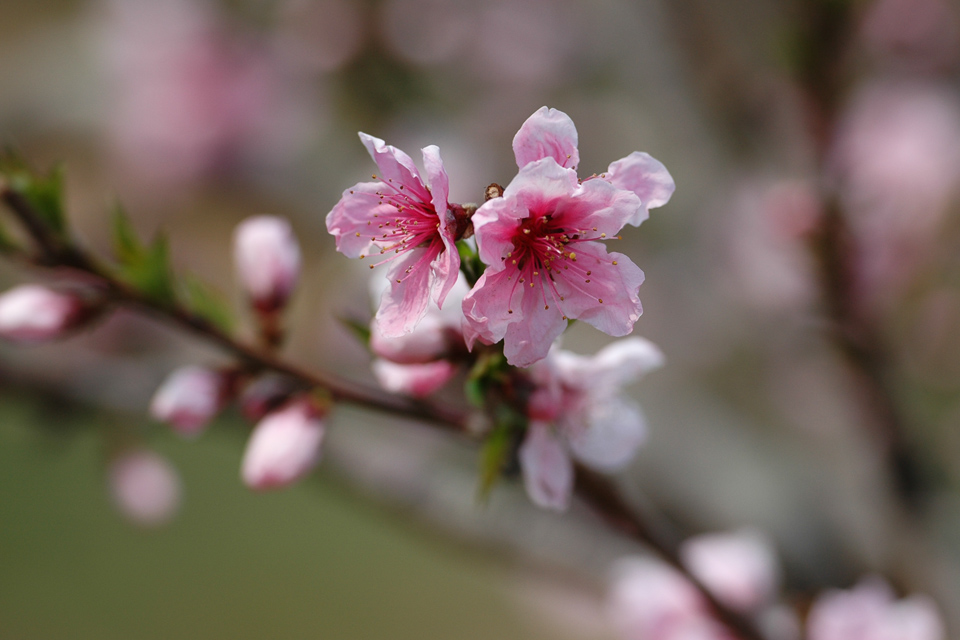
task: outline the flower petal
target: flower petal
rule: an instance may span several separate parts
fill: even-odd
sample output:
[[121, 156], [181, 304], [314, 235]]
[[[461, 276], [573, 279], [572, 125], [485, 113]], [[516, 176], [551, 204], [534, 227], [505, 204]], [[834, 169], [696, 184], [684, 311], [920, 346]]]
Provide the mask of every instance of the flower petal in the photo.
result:
[[613, 397], [602, 401], [591, 403], [583, 418], [586, 424], [569, 425], [565, 430], [572, 453], [580, 460], [591, 467], [601, 471], [616, 471], [627, 465], [634, 457], [638, 449], [646, 439], [647, 433], [646, 421], [639, 407], [635, 404], [617, 397]]
[[647, 340], [638, 336], [612, 342], [591, 357], [587, 357], [561, 350], [556, 351], [551, 361], [566, 385], [578, 388], [589, 389], [592, 397], [611, 397], [619, 393], [623, 387], [638, 381], [645, 374], [664, 365], [664, 355], [657, 346]]
[[[585, 242], [577, 245], [577, 261], [580, 271], [561, 270], [555, 281], [557, 291], [565, 299], [560, 305], [564, 314], [573, 319], [579, 319], [610, 335], [617, 337], [629, 334], [642, 312], [642, 308], [638, 295], [638, 290], [644, 279], [643, 273], [627, 256], [617, 253], [607, 253], [605, 248], [600, 242]], [[590, 271], [589, 277], [584, 271]]]
[[534, 421], [530, 425], [524, 441], [519, 450], [519, 457], [526, 490], [531, 500], [540, 507], [561, 511], [567, 508], [573, 487], [573, 465], [565, 449], [548, 424]]
[[579, 164], [579, 155], [577, 147], [578, 139], [577, 132], [573, 122], [568, 115], [558, 110], [544, 106], [528, 118], [514, 137], [513, 146], [518, 167], [522, 168], [528, 164], [547, 157], [553, 158], [561, 167], [574, 168]]
[[376, 318], [381, 333], [388, 338], [398, 337], [411, 332], [425, 315], [430, 298], [430, 283], [432, 272], [429, 264], [439, 251], [440, 244], [436, 242], [428, 247], [419, 247], [408, 251], [395, 259], [388, 270], [390, 287], [383, 292]]
[[341, 199], [327, 215], [326, 224], [328, 232], [335, 237], [337, 250], [349, 257], [353, 258], [374, 253], [373, 237], [376, 227], [372, 223], [376, 214], [387, 218], [397, 210], [389, 204], [380, 202], [379, 194], [389, 187], [381, 182], [368, 182], [357, 184], [343, 192]]
[[518, 292], [522, 297], [519, 307], [519, 313], [513, 313], [514, 319], [508, 326], [504, 336], [504, 355], [511, 365], [519, 367], [527, 367], [546, 357], [553, 343], [563, 332], [567, 326], [567, 321], [559, 308], [555, 305], [545, 304], [543, 289], [538, 287], [531, 288], [521, 285]]
[[574, 229], [589, 233], [591, 237], [597, 237], [601, 234], [612, 237], [617, 235], [621, 229], [637, 215], [637, 211], [641, 209], [641, 200], [631, 192], [617, 188], [601, 180], [586, 180], [570, 197], [559, 201], [554, 209], [553, 218], [557, 224], [568, 229]]
[[390, 145], [386, 145], [383, 140], [360, 132], [359, 137], [380, 170], [380, 179], [397, 189], [403, 187], [410, 195], [425, 203], [431, 202], [431, 194], [423, 184], [418, 171], [413, 161], [405, 152]]
[[628, 223], [636, 227], [649, 217], [649, 209], [662, 206], [669, 201], [675, 189], [675, 183], [671, 175], [664, 165], [647, 153], [635, 151], [626, 157], [610, 164], [604, 179], [616, 187], [635, 193], [642, 202], [642, 207]]
[[403, 394], [418, 398], [426, 397], [438, 390], [455, 375], [457, 368], [453, 363], [445, 360], [419, 364], [399, 364], [381, 359], [375, 359], [372, 365], [373, 371], [379, 383], [386, 391]]

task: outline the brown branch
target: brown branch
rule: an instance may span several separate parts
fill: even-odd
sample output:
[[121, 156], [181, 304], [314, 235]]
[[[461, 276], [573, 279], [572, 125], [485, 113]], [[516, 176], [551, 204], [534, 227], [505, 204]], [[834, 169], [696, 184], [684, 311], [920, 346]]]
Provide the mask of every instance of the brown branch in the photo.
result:
[[[96, 281], [104, 287], [111, 302], [128, 307], [215, 344], [223, 350], [257, 371], [272, 371], [289, 377], [312, 389], [323, 389], [337, 401], [424, 422], [447, 431], [468, 435], [465, 414], [436, 405], [411, 401], [348, 382], [332, 375], [312, 372], [284, 360], [272, 352], [240, 342], [213, 324], [179, 304], [158, 301], [119, 279], [97, 259], [74, 243], [65, 242], [51, 233], [26, 199], [7, 185], [0, 183], [0, 198], [16, 215], [42, 251], [39, 259], [27, 259], [28, 263], [48, 267], [69, 267]], [[682, 573], [700, 592], [713, 609], [717, 618], [731, 628], [744, 640], [765, 640], [750, 620], [719, 602], [695, 576], [679, 561], [678, 542], [651, 527], [640, 514], [628, 504], [611, 480], [578, 464], [576, 488], [580, 498], [610, 526], [622, 534], [645, 545]]]

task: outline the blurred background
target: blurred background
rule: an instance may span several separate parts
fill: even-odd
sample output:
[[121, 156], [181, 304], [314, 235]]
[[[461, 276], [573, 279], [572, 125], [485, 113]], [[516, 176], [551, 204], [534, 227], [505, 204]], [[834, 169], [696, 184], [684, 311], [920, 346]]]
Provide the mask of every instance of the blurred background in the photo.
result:
[[[370, 318], [366, 266], [336, 253], [323, 221], [343, 190], [376, 170], [355, 134], [360, 129], [411, 153], [437, 143], [451, 178], [451, 202], [480, 202], [487, 183], [508, 184], [516, 171], [510, 141], [524, 119], [545, 103], [571, 115], [579, 130], [582, 176], [638, 149], [664, 162], [678, 183], [675, 197], [639, 228], [627, 227], [619, 247], [647, 273], [636, 332], [661, 346], [669, 363], [632, 390], [649, 418], [649, 441], [621, 481], [630, 498], [655, 507], [685, 534], [752, 527], [768, 534], [783, 565], [784, 591], [801, 607], [824, 586], [848, 586], [867, 573], [882, 573], [904, 592], [931, 593], [955, 631], [960, 620], [960, 169], [960, 7], [947, 0], [642, 0], [277, 0], [38, 0], [0, 3], [0, 138], [41, 168], [65, 163], [69, 214], [81, 237], [98, 251], [109, 251], [109, 207], [121, 200], [142, 234], [168, 233], [175, 265], [212, 283], [237, 305], [230, 252], [231, 229], [243, 218], [264, 212], [289, 217], [304, 249], [305, 273], [292, 309], [288, 357], [305, 366], [371, 382], [368, 355], [336, 318]], [[238, 480], [245, 425], [230, 412], [196, 443], [180, 440], [145, 417], [151, 395], [166, 374], [181, 364], [223, 362], [216, 350], [139, 317], [119, 312], [93, 331], [69, 341], [31, 349], [0, 346], [0, 638], [505, 638], [611, 638], [603, 597], [611, 565], [637, 548], [609, 533], [579, 506], [563, 517], [536, 511], [515, 481], [499, 484], [486, 505], [476, 502], [476, 451], [419, 427], [351, 410], [338, 411], [316, 479], [278, 494], [250, 495]], [[846, 298], [885, 360], [881, 389], [899, 413], [897, 444], [909, 460], [909, 487], [887, 465], [891, 444], [869, 399], [878, 390], [838, 347], [815, 242], [829, 210], [845, 220]], [[112, 506], [106, 465], [132, 443], [158, 451], [178, 471], [180, 513], [163, 527], [147, 530], [128, 523]], [[841, 6], [848, 19], [829, 60], [820, 62], [811, 6]], [[803, 64], [829, 72], [828, 119], [818, 122]], [[565, 348], [591, 354], [610, 340], [586, 325], [568, 331]], [[36, 276], [0, 263], [0, 282], [8, 287]]]

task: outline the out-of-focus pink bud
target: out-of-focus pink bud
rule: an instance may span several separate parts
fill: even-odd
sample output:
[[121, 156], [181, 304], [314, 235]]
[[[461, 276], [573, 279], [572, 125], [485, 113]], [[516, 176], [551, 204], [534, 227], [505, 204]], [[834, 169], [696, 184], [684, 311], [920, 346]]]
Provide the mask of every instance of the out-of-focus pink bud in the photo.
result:
[[23, 285], [13, 288], [0, 296], [0, 337], [16, 342], [29, 343], [36, 343], [58, 338], [68, 330], [76, 327], [89, 316], [90, 308], [80, 297], [65, 293], [60, 293], [39, 285]]
[[285, 306], [298, 280], [301, 260], [300, 248], [289, 223], [281, 218], [270, 216], [256, 216], [239, 223], [234, 236], [234, 254], [237, 271], [241, 284], [256, 309], [265, 313], [273, 312]]
[[443, 360], [420, 364], [400, 364], [377, 358], [372, 365], [373, 371], [381, 386], [389, 392], [403, 394], [418, 398], [426, 397], [439, 389], [455, 375], [457, 368], [453, 363]]
[[108, 472], [109, 485], [114, 503], [121, 512], [134, 523], [144, 526], [157, 526], [166, 522], [175, 514], [179, 507], [181, 494], [181, 487], [178, 474], [166, 459], [151, 451], [135, 451], [123, 455], [112, 462]]
[[458, 327], [454, 328], [445, 325], [441, 317], [428, 313], [410, 334], [395, 338], [384, 337], [375, 320], [371, 323], [370, 347], [375, 355], [399, 364], [420, 364], [433, 361], [446, 355], [450, 349], [451, 344], [463, 343]]
[[230, 385], [227, 375], [221, 372], [197, 366], [188, 366], [177, 370], [171, 374], [156, 392], [151, 402], [150, 413], [157, 420], [168, 423], [181, 435], [190, 436], [198, 435], [221, 410], [226, 402]]
[[761, 533], [749, 531], [703, 535], [688, 539], [681, 548], [680, 552], [683, 563], [720, 601], [742, 612], [753, 612], [772, 602], [776, 596], [779, 580], [779, 574], [776, 559], [769, 543]]
[[282, 488], [298, 480], [310, 472], [319, 460], [321, 444], [324, 436], [325, 428], [321, 413], [309, 399], [301, 398], [288, 403], [285, 407], [266, 416], [255, 428], [248, 441], [242, 464], [241, 476], [245, 484], [256, 491]]
[[935, 604], [926, 596], [917, 596], [897, 601], [891, 589], [883, 580], [876, 578], [867, 578], [850, 591], [832, 590], [819, 597], [812, 607], [807, 622], [808, 640], [853, 640], [943, 640], [947, 637]]

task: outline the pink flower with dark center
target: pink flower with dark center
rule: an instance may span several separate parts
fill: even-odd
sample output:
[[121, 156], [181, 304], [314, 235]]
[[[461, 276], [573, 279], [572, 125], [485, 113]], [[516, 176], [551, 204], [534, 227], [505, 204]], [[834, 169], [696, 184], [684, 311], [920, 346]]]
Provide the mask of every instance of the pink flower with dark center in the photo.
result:
[[602, 180], [578, 181], [575, 171], [561, 166], [553, 156], [527, 163], [505, 190], [502, 197], [487, 201], [472, 217], [481, 261], [489, 265], [463, 303], [467, 343], [471, 349], [477, 338], [492, 344], [504, 339], [504, 354], [511, 365], [526, 367], [546, 356], [554, 340], [563, 332], [569, 319], [579, 319], [615, 337], [629, 334], [642, 311], [638, 293], [644, 274], [625, 254], [608, 253], [602, 241], [615, 238], [624, 225], [634, 218], [642, 203], [636, 195]]
[[[579, 163], [578, 136], [574, 123], [565, 112], [543, 106], [524, 122], [513, 141], [513, 146], [517, 163], [521, 169], [531, 162], [550, 157], [563, 167], [576, 170]], [[675, 189], [674, 180], [664, 165], [645, 152], [636, 151], [610, 164], [607, 172], [585, 178], [584, 182], [595, 179], [606, 181], [618, 188], [633, 192], [641, 199], [641, 206], [627, 222], [636, 227], [649, 217], [649, 209], [665, 205], [670, 199]]]
[[383, 293], [376, 320], [384, 336], [397, 337], [410, 332], [424, 315], [431, 298], [440, 308], [458, 278], [460, 261], [455, 244], [458, 220], [455, 214], [457, 206], [448, 204], [449, 181], [436, 145], [423, 148], [424, 164], [429, 185], [425, 184], [411, 158], [402, 151], [364, 133], [360, 133], [361, 139], [379, 168], [381, 176], [374, 182], [361, 182], [346, 190], [326, 219], [328, 231], [335, 236], [338, 250], [349, 257], [381, 256], [381, 260], [370, 268], [389, 263], [387, 276], [392, 286]]

